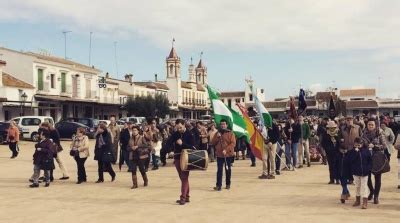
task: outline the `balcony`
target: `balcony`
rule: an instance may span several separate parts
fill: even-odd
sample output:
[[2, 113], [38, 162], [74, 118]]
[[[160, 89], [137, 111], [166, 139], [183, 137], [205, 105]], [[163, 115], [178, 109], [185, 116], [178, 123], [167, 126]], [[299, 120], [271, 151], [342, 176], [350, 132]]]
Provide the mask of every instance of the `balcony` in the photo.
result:
[[49, 92], [49, 83], [47, 82], [43, 82], [43, 89], [39, 90], [39, 88], [38, 86], [37, 94], [48, 94]]
[[72, 95], [72, 86], [70, 85], [66, 85], [65, 88], [65, 92], [61, 92], [60, 95], [62, 96], [66, 96], [71, 97]]

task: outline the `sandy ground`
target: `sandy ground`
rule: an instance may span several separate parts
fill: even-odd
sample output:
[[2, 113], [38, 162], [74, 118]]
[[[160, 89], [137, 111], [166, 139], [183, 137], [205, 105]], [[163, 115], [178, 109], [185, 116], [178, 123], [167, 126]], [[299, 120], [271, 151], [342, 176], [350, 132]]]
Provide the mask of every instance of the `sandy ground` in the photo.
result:
[[[10, 153], [7, 146], [0, 144], [0, 222], [155, 222], [273, 222], [285, 220], [289, 222], [383, 222], [399, 222], [400, 214], [400, 191], [397, 187], [397, 158], [391, 161], [392, 171], [384, 175], [380, 205], [369, 204], [369, 210], [363, 210], [351, 207], [354, 197], [344, 205], [340, 204], [339, 197], [341, 190], [339, 185], [328, 185], [327, 166], [316, 165], [293, 172], [285, 172], [274, 180], [260, 180], [256, 177], [261, 173], [262, 164], [257, 160], [257, 167], [251, 169], [249, 160], [236, 162], [233, 168], [232, 189], [216, 192], [211, 189], [215, 184], [216, 166], [213, 162], [205, 172], [191, 172], [190, 181], [192, 202], [184, 206], [175, 205], [175, 201], [180, 195], [180, 183], [170, 159], [168, 166], [149, 173], [150, 186], [146, 188], [141, 187], [136, 190], [131, 190], [131, 176], [124, 165], [122, 172], [117, 171], [116, 182], [111, 183], [109, 175], [105, 175], [106, 182], [102, 184], [95, 184], [97, 177], [97, 164], [93, 159], [93, 152], [86, 165], [89, 183], [76, 186], [76, 164], [66, 151], [62, 152], [62, 157], [70, 173], [70, 181], [56, 181], [48, 188], [41, 187], [34, 189], [28, 188], [28, 179], [32, 173], [33, 142], [20, 142], [21, 152], [18, 158], [13, 160], [9, 159]], [[57, 168], [55, 174], [56, 180], [62, 175]], [[351, 194], [356, 192], [354, 186], [350, 186]], [[63, 141], [64, 149], [71, 142]], [[92, 147], [95, 141], [91, 141]]]

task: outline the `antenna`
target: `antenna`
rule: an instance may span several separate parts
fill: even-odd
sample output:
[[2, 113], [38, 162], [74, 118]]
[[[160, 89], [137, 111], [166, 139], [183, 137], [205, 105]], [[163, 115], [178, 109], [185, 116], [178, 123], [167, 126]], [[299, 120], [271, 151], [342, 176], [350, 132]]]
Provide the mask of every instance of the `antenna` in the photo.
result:
[[64, 41], [65, 55], [65, 59], [67, 59], [67, 34], [73, 31], [62, 31], [62, 32], [64, 36]]

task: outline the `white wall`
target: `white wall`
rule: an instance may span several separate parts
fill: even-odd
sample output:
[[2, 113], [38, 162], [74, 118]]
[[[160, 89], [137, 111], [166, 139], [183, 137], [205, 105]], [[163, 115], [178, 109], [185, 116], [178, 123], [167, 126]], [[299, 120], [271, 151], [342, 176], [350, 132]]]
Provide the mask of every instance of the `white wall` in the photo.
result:
[[35, 57], [14, 51], [3, 48], [0, 47], [0, 54], [2, 54], [2, 60], [6, 61], [7, 63], [6, 67], [3, 68], [3, 71], [10, 74], [23, 81], [33, 85], [33, 79], [34, 79], [32, 71], [32, 65]]

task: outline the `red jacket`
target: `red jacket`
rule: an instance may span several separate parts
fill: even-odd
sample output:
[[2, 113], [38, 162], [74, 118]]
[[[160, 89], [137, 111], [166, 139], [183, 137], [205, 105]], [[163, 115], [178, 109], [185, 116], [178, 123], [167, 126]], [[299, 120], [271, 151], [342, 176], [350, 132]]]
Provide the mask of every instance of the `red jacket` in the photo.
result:
[[14, 142], [18, 142], [19, 140], [19, 134], [20, 136], [19, 129], [16, 127], [10, 127], [8, 130], [8, 132], [7, 141]]
[[[211, 143], [212, 144], [216, 147], [215, 148], [216, 156], [220, 158], [228, 157], [232, 157], [235, 156], [234, 147], [235, 149], [236, 143], [236, 138], [233, 132], [229, 130], [228, 130], [221, 134], [221, 137], [218, 137], [216, 134]], [[226, 155], [224, 156], [223, 152], [224, 150], [226, 151]]]

